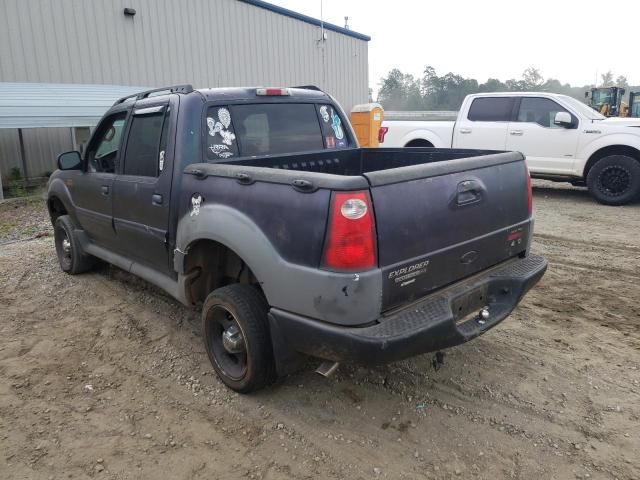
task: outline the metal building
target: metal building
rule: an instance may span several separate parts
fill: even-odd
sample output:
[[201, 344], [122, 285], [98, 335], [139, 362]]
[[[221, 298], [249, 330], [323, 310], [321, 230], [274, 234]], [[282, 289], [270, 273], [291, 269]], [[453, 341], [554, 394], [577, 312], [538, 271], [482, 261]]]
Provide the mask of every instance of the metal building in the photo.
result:
[[[370, 37], [258, 0], [56, 0], [1, 0], [0, 5], [0, 82], [26, 82], [154, 87], [188, 82], [198, 87], [266, 85], [271, 86], [315, 84], [336, 97], [346, 109], [368, 100], [368, 44]], [[55, 168], [54, 159], [58, 152], [71, 147], [69, 129], [25, 130], [25, 147], [30, 165], [39, 166], [30, 174], [38, 176]], [[5, 179], [12, 167], [19, 167], [16, 130], [0, 130], [0, 172]]]

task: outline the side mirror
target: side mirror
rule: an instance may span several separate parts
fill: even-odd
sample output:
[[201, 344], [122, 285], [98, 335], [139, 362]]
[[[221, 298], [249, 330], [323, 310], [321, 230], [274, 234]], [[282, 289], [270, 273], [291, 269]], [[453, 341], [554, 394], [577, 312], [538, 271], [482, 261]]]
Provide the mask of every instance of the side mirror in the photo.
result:
[[80, 170], [82, 166], [82, 159], [80, 153], [77, 151], [69, 151], [59, 155], [57, 160], [58, 168], [61, 170]]
[[554, 119], [554, 124], [557, 125], [561, 126], [565, 128], [570, 128], [574, 125], [573, 124], [571, 116], [568, 112], [566, 112], [560, 111], [562, 112], [557, 112]]

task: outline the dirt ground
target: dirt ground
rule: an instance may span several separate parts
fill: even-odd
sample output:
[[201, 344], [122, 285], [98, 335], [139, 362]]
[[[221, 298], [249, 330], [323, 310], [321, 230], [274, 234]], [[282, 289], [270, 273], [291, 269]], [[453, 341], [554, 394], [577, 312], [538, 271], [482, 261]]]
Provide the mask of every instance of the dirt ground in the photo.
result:
[[59, 270], [41, 201], [10, 201], [0, 205], [0, 479], [59, 479], [63, 478], [144, 479], [238, 478], [421, 479], [473, 478], [492, 479], [640, 479], [640, 205], [607, 208], [592, 201], [584, 190], [535, 181], [536, 230], [533, 251], [548, 257], [551, 266], [540, 284], [532, 290], [510, 318], [479, 339], [448, 351], [442, 369], [434, 372], [429, 354], [380, 368], [360, 368], [344, 365], [328, 381], [313, 372], [316, 362], [270, 389], [247, 397], [229, 392], [212, 374], [199, 334], [199, 317], [144, 282], [108, 265], [93, 273], [70, 277]]

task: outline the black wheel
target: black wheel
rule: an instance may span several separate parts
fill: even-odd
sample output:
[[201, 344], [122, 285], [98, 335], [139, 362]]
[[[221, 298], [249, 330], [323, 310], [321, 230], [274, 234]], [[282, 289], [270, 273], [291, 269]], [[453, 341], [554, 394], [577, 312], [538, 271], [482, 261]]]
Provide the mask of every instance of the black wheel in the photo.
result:
[[68, 215], [62, 215], [56, 219], [54, 226], [54, 237], [56, 250], [61, 269], [65, 272], [71, 274], [78, 274], [89, 270], [95, 265], [95, 258], [84, 253], [80, 243], [76, 236], [73, 222]]
[[405, 148], [415, 148], [419, 147], [424, 148], [433, 148], [433, 144], [430, 142], [426, 140], [422, 139], [414, 139], [405, 145]]
[[268, 305], [263, 295], [254, 287], [242, 284], [233, 284], [213, 291], [205, 300], [202, 312], [202, 327], [206, 351], [214, 369], [222, 381], [230, 388], [241, 393], [248, 393], [264, 387], [275, 380], [275, 369], [267, 319]]
[[608, 205], [622, 205], [632, 202], [640, 197], [640, 162], [634, 158], [624, 155], [611, 155], [601, 159], [592, 167], [587, 176], [587, 186], [592, 196], [599, 202]]

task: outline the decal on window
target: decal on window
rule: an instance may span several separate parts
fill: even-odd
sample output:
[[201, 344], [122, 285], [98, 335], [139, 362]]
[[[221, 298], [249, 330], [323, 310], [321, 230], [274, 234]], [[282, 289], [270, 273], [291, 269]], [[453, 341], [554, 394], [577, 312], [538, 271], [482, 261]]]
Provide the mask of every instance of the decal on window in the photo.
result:
[[330, 105], [318, 105], [317, 108], [318, 119], [321, 129], [324, 141], [324, 145], [326, 149], [349, 148], [348, 134], [345, 130], [338, 112]]
[[221, 158], [228, 158], [232, 156], [233, 156], [233, 152], [229, 151], [229, 146], [220, 144], [209, 145], [209, 150], [218, 157]]
[[325, 105], [324, 105], [320, 107], [320, 113], [324, 122], [327, 123], [329, 122], [330, 118], [328, 111], [328, 107]]
[[338, 140], [342, 140], [344, 137], [344, 133], [341, 125], [341, 121], [339, 116], [331, 109], [332, 124], [332, 128], [334, 132], [336, 137]]
[[238, 156], [237, 134], [234, 129], [236, 117], [233, 116], [234, 121], [232, 121], [232, 109], [227, 106], [217, 105], [208, 108], [206, 116], [206, 125], [204, 128], [206, 140], [206, 150], [207, 160], [213, 162], [223, 161]]
[[326, 143], [326, 148], [335, 148], [336, 146], [336, 144], [335, 137], [331, 136], [327, 136], [325, 137]]
[[219, 120], [215, 121], [212, 117], [207, 117], [207, 125], [209, 129], [209, 136], [215, 137], [219, 133], [222, 138], [222, 143], [229, 146], [232, 144], [236, 137], [229, 129], [231, 122], [231, 117], [229, 111], [225, 108], [219, 108], [217, 114]]

